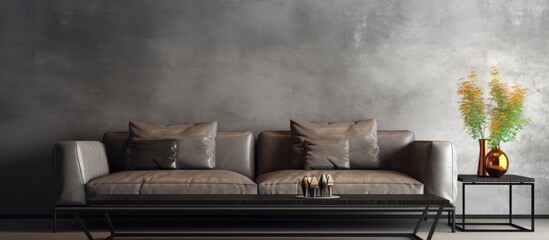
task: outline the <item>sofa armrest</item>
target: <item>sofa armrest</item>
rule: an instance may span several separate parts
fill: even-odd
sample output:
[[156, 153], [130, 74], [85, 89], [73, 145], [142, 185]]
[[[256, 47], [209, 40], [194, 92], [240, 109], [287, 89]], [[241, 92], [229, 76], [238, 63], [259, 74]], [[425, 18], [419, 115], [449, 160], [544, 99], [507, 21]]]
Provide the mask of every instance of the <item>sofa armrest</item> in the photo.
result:
[[456, 152], [452, 143], [444, 141], [415, 141], [412, 145], [408, 174], [424, 184], [424, 193], [436, 195], [449, 200], [451, 204], [454, 204], [457, 198], [457, 175]]
[[55, 144], [53, 154], [53, 163], [54, 185], [53, 198], [55, 206], [66, 205], [82, 205], [86, 204], [86, 183], [92, 179], [109, 174], [109, 169], [104, 144], [98, 141], [60, 141]]

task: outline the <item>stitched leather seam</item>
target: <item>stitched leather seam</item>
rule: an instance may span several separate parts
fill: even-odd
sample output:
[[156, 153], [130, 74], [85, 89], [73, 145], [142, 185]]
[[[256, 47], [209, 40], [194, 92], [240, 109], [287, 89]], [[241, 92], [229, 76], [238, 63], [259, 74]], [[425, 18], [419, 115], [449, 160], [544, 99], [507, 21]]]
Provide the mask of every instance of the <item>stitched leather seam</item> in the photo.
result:
[[142, 181], [139, 186], [139, 188], [137, 192], [139, 194], [141, 194], [141, 190], [144, 184], [143, 183]]
[[[346, 184], [350, 184], [365, 185], [384, 185], [391, 184], [408, 185], [414, 185], [423, 186], [423, 184], [413, 183], [358, 183], [342, 182], [338, 182], [334, 185]], [[262, 185], [275, 185], [292, 184], [297, 184], [297, 182], [293, 183], [259, 183]]]
[[144, 182], [146, 183], [137, 182], [135, 183], [94, 183], [89, 185], [112, 185], [131, 184], [143, 184], [141, 185], [148, 184], [152, 185], [157, 184], [178, 184], [182, 185], [186, 184], [197, 185], [195, 184], [207, 185], [211, 184], [220, 185], [249, 185], [254, 186], [257, 184], [241, 183], [179, 183], [150, 183]]

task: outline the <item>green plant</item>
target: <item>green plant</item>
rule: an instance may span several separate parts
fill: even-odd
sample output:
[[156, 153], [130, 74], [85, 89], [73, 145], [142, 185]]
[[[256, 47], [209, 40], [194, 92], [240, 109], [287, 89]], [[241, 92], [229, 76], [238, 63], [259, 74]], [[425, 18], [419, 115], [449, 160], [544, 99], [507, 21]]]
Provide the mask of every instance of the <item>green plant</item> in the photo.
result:
[[466, 129], [471, 136], [475, 139], [480, 138], [485, 139], [484, 132], [487, 119], [483, 95], [483, 88], [479, 84], [479, 80], [475, 72], [471, 72], [466, 78], [461, 78], [458, 89], [458, 93], [461, 97], [460, 102], [460, 111], [462, 115]]
[[496, 67], [492, 67], [490, 72], [491, 78], [488, 85], [490, 89], [488, 98], [484, 98], [484, 92], [476, 73], [472, 71], [466, 78], [460, 78], [457, 91], [460, 96], [459, 105], [460, 112], [463, 118], [465, 127], [467, 131], [474, 139], [486, 137], [487, 127], [490, 132], [488, 139], [489, 145], [493, 147], [500, 144], [500, 142], [508, 142], [514, 140], [521, 131], [531, 120], [524, 116], [524, 104], [527, 93], [527, 89], [515, 84], [510, 89], [508, 84], [503, 82]]

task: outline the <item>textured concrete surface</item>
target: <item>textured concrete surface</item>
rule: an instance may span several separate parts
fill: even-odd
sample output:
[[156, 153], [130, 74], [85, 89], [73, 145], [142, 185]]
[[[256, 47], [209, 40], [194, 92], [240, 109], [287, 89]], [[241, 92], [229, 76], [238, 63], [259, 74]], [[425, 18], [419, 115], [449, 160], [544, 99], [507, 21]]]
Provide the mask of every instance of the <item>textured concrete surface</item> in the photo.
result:
[[[549, 36], [549, 2], [544, 0], [516, 1], [444, 0], [419, 1], [285, 0], [262, 1], [248, 0], [195, 0], [183, 1], [149, 0], [94, 1], [2, 0], [0, 6], [0, 130], [3, 135], [0, 145], [0, 214], [48, 214], [51, 207], [51, 149], [57, 139], [100, 139], [103, 132], [110, 130], [126, 130], [128, 120], [168, 123], [218, 120], [220, 130], [251, 130], [257, 133], [262, 130], [289, 129], [289, 119], [320, 120], [349, 120], [377, 117], [381, 129], [411, 129], [419, 139], [452, 140], [458, 151], [459, 173], [476, 173], [477, 142], [465, 134], [458, 111], [456, 89], [457, 79], [476, 69], [485, 78], [491, 64], [499, 67], [505, 79], [519, 82], [530, 89], [526, 112], [533, 120], [515, 142], [501, 145], [511, 159], [509, 173], [533, 176], [537, 180], [536, 204], [537, 214], [549, 214], [549, 147], [549, 130], [545, 127], [548, 114]], [[478, 188], [468, 193], [472, 213], [505, 213], [507, 209], [507, 188]], [[530, 206], [524, 190], [516, 193], [516, 213], [525, 213]]]

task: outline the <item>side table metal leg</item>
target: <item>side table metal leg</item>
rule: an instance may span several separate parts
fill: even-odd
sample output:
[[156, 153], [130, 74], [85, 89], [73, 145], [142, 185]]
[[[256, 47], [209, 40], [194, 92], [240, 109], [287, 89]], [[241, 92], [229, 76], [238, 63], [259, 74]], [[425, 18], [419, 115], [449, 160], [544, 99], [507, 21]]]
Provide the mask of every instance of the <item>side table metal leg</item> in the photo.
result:
[[530, 204], [532, 209], [530, 215], [531, 218], [530, 218], [532, 225], [530, 229], [532, 229], [532, 233], [534, 230], [534, 184], [532, 183], [530, 190], [530, 196], [531, 200]]
[[435, 230], [438, 224], [438, 222], [441, 216], [442, 212], [445, 206], [441, 205], [438, 210], [433, 223], [429, 232], [429, 234], [426, 240], [431, 240]]
[[509, 224], [512, 224], [513, 220], [512, 217], [513, 219], [512, 212], [512, 185], [510, 182], [509, 187]]
[[465, 224], [466, 218], [465, 211], [466, 207], [466, 203], [465, 186], [468, 184], [464, 183], [462, 185], [462, 217], [462, 229], [465, 230], [465, 228], [466, 222]]

